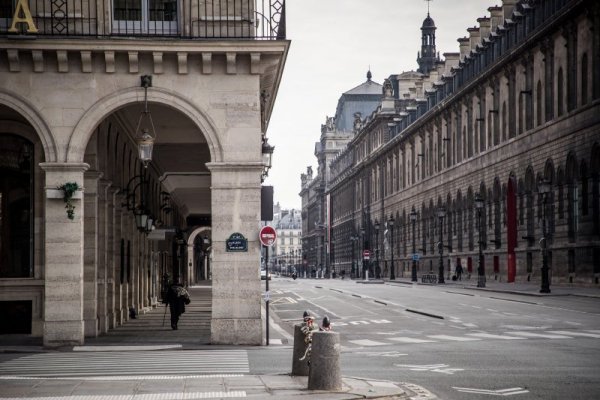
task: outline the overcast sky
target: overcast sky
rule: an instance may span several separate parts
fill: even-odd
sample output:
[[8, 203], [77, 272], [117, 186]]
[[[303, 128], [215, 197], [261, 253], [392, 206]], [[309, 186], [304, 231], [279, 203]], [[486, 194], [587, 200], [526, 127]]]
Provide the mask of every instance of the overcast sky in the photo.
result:
[[[364, 82], [369, 66], [373, 75], [373, 80], [381, 84], [390, 75], [417, 69], [416, 56], [420, 50], [421, 36], [420, 27], [427, 14], [427, 0], [286, 0], [287, 36], [292, 42], [267, 134], [270, 144], [275, 146], [273, 165], [265, 184], [274, 186], [274, 201], [280, 203], [283, 208], [300, 208], [300, 176], [310, 164], [316, 174], [315, 142], [319, 141], [321, 124], [325, 122], [326, 116], [334, 116], [337, 102], [342, 93]], [[501, 0], [435, 0], [430, 3], [430, 14], [436, 25], [436, 48], [439, 53], [459, 51], [457, 39], [467, 35], [466, 28], [478, 25], [476, 19], [483, 16], [489, 16], [488, 7], [501, 4]]]

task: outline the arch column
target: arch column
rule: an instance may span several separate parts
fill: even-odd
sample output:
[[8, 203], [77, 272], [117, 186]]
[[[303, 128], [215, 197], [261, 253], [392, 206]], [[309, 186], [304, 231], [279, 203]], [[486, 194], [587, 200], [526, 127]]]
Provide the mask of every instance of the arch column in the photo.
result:
[[45, 171], [45, 189], [46, 193], [45, 204], [45, 280], [44, 329], [43, 342], [45, 347], [54, 347], [84, 344], [83, 298], [84, 212], [82, 191], [77, 191], [74, 197], [75, 213], [73, 221], [67, 218], [62, 197], [62, 191], [55, 189], [69, 182], [76, 182], [80, 187], [84, 187], [84, 172], [90, 167], [87, 163], [40, 163], [40, 167]]
[[[206, 163], [211, 172], [212, 238], [212, 285], [213, 289], [211, 331], [211, 340], [212, 344], [261, 345], [264, 324], [262, 320], [261, 305], [261, 281], [259, 277], [260, 249], [258, 238], [260, 215], [261, 192], [260, 177], [263, 166], [261, 162], [238, 163]], [[233, 232], [239, 232], [248, 238], [248, 252], [225, 252], [225, 241]]]
[[86, 337], [98, 337], [98, 294], [99, 296], [97, 274], [98, 276], [99, 238], [99, 220], [98, 216], [99, 208], [99, 180], [102, 176], [102, 173], [97, 171], [87, 171], [84, 175], [85, 188], [84, 203], [85, 212], [84, 225], [84, 321], [84, 331]]
[[109, 248], [112, 249], [109, 232], [109, 225], [112, 230], [112, 225], [109, 220], [109, 210], [110, 206], [109, 193], [111, 182], [100, 178], [98, 186], [98, 259], [97, 278], [98, 326], [99, 333], [107, 333], [109, 326], [109, 303], [108, 299], [109, 291], [109, 271], [112, 264], [112, 258], [110, 257]]

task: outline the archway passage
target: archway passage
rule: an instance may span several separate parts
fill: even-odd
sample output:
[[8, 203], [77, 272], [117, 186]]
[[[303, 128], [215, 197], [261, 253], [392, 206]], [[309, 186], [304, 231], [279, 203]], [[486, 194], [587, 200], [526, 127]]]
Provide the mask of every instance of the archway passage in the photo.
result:
[[506, 203], [507, 201], [507, 254], [507, 282], [514, 282], [516, 274], [516, 260], [515, 249], [517, 245], [517, 213], [516, 190], [516, 185], [514, 177], [511, 176], [508, 181], [507, 196]]

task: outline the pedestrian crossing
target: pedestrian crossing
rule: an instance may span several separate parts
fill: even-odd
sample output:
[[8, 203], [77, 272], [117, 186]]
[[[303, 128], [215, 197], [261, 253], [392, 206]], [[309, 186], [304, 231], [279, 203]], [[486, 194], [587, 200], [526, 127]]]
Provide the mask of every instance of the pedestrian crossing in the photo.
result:
[[600, 339], [600, 330], [578, 331], [553, 330], [551, 331], [508, 331], [503, 333], [495, 334], [484, 332], [473, 332], [460, 335], [424, 335], [420, 337], [390, 337], [377, 341], [366, 339], [347, 340], [348, 342], [363, 347], [368, 347], [389, 345], [401, 343], [402, 344], [415, 344], [445, 342], [465, 342], [485, 340], [516, 340], [539, 339], [568, 339], [579, 338]]
[[112, 376], [151, 375], [171, 375], [244, 374], [249, 373], [249, 364], [247, 352], [242, 350], [174, 350], [172, 351], [149, 351], [99, 352], [42, 353], [25, 356], [5, 361], [0, 363], [0, 376], [61, 377]]

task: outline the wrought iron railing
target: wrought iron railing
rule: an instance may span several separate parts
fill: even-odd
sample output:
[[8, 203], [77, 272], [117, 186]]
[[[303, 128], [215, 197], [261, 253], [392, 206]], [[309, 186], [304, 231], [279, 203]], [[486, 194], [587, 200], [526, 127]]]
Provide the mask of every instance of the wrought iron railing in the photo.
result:
[[[77, 36], [172, 37], [195, 39], [247, 39], [270, 40], [285, 39], [285, 0], [27, 0], [20, 2], [9, 0], [0, 0], [0, 35], [15, 35], [69, 37]], [[28, 9], [19, 5], [28, 3]]]

